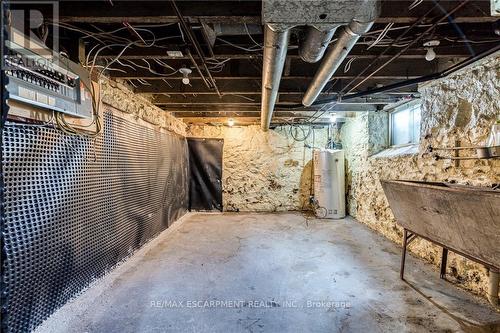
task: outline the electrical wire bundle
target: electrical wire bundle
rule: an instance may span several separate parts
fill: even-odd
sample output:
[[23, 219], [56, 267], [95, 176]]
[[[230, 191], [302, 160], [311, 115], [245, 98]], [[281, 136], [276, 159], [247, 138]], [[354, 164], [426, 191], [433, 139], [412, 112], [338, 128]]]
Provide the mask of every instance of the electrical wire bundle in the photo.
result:
[[[98, 32], [88, 30], [63, 22], [49, 22], [52, 24], [68, 30], [75, 31], [83, 34], [83, 39], [94, 39], [97, 43], [90, 50], [87, 54], [85, 62], [81, 65], [89, 69], [89, 75], [92, 79], [95, 70], [100, 69], [97, 78], [97, 83], [100, 88], [100, 81], [102, 76], [105, 71], [118, 71], [125, 72], [124, 70], [111, 67], [112, 64], [117, 63], [124, 67], [129, 67], [136, 71], [136, 67], [146, 69], [155, 75], [166, 76], [175, 75], [178, 71], [159, 59], [152, 59], [157, 64], [172, 71], [167, 74], [155, 72], [147, 59], [141, 59], [146, 65], [139, 64], [131, 60], [125, 60], [129, 64], [120, 61], [120, 58], [127, 49], [133, 46], [140, 47], [153, 47], [151, 46], [163, 47], [160, 45], [155, 45], [157, 42], [174, 38], [178, 38], [183, 36], [170, 36], [157, 38], [153, 31], [146, 29], [150, 27], [161, 27], [173, 25], [171, 24], [133, 26], [128, 23], [123, 27], [110, 31], [104, 31], [94, 26]], [[55, 113], [50, 121], [55, 121], [55, 126], [65, 133], [72, 135], [79, 135], [89, 137], [95, 137], [101, 133], [102, 129], [101, 121], [99, 116], [100, 100], [100, 94], [97, 96], [94, 85], [90, 81], [90, 88], [86, 83], [82, 81], [87, 89], [91, 92], [93, 112], [93, 121], [89, 124], [76, 126], [70, 123], [65, 119], [65, 115], [61, 113]], [[103, 50], [116, 47], [123, 47], [116, 57], [102, 65], [96, 63], [99, 55]], [[138, 38], [136, 41], [125, 37], [117, 36], [116, 33], [126, 29], [131, 29]], [[95, 131], [91, 133], [82, 129], [91, 127], [95, 124]], [[147, 81], [138, 79], [139, 82], [144, 85], [150, 85]], [[147, 38], [143, 37], [140, 33], [145, 33], [149, 35]]]

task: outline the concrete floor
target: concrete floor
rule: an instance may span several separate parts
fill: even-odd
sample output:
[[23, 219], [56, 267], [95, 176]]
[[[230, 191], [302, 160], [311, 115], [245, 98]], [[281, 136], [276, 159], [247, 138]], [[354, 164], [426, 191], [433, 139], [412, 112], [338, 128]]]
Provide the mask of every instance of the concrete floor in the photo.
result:
[[145, 247], [103, 279], [95, 283], [83, 294], [59, 310], [40, 327], [37, 332], [499, 332], [500, 315], [480, 300], [440, 279], [437, 270], [410, 256], [407, 260], [407, 283], [399, 279], [400, 248], [351, 218], [337, 221], [307, 220], [300, 214], [291, 213], [275, 214], [189, 214]]

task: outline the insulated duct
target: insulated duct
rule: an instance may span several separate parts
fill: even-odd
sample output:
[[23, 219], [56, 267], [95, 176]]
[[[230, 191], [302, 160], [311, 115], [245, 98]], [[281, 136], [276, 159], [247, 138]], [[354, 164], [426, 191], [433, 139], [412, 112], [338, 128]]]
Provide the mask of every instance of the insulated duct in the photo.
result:
[[334, 26], [329, 29], [320, 29], [313, 26], [308, 26], [306, 29], [306, 36], [304, 40], [301, 44], [299, 48], [299, 54], [302, 60], [309, 63], [315, 63], [319, 61], [323, 56], [327, 48], [329, 43], [335, 32], [338, 26]]
[[289, 40], [290, 28], [280, 29], [276, 28], [266, 23], [264, 33], [264, 45], [263, 60], [262, 83], [261, 118], [261, 127], [263, 131], [267, 131], [270, 125], [278, 93], [279, 86], [285, 62]]
[[[279, 83], [281, 78], [287, 51], [290, 29], [300, 27], [306, 27], [306, 35], [299, 48], [299, 53], [302, 59], [307, 62], [316, 62], [321, 59], [337, 27], [350, 24], [342, 32], [339, 42], [334, 48], [340, 57], [345, 47], [349, 47], [333, 70], [332, 74], [340, 64], [361, 34], [368, 30], [380, 11], [380, 0], [317, 0], [313, 2], [304, 0], [262, 0], [262, 21], [265, 26], [264, 33], [264, 46], [262, 84], [261, 126], [264, 131], [268, 131], [278, 93]], [[325, 71], [329, 61], [324, 61], [325, 68], [317, 72], [316, 86], [320, 85], [322, 78], [320, 74]], [[330, 63], [334, 60], [334, 56], [329, 56]], [[324, 82], [326, 83], [331, 75], [328, 75]], [[318, 95], [323, 87], [324, 83], [319, 88]]]
[[336, 43], [330, 49], [322, 62], [304, 96], [302, 102], [303, 106], [309, 106], [313, 104], [327, 83], [347, 56], [361, 35], [367, 32], [373, 24], [373, 21], [367, 22], [360, 22], [354, 19], [353, 19], [347, 27], [346, 25], [340, 34]]

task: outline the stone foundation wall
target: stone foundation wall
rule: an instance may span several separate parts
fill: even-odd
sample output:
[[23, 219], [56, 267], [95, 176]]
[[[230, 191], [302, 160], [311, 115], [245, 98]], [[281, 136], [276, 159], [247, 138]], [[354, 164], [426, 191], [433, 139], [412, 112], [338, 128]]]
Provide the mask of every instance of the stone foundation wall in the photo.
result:
[[262, 132], [259, 126], [250, 126], [238, 127], [192, 125], [188, 128], [187, 135], [193, 137], [224, 138], [223, 163], [223, 200], [224, 210], [231, 211], [276, 211], [299, 210], [307, 208], [311, 181], [311, 166], [312, 150], [304, 145], [313, 146], [314, 135], [314, 146], [324, 148], [327, 141], [327, 129], [316, 129], [305, 142], [295, 141], [290, 134], [290, 127], [286, 126], [266, 132]]
[[[346, 150], [348, 210], [350, 214], [396, 243], [402, 243], [402, 229], [397, 226], [379, 181], [381, 179], [398, 179], [453, 182], [479, 186], [489, 186], [500, 183], [500, 160], [475, 160], [461, 161], [457, 168], [452, 160], [436, 160], [426, 153], [427, 146], [442, 147], [455, 147], [455, 140], [459, 140], [462, 146], [473, 146], [484, 145], [492, 125], [500, 114], [500, 59], [497, 57], [488, 59], [448, 78], [421, 87], [422, 105], [421, 139], [419, 145], [395, 150], [386, 150], [375, 154], [388, 145], [388, 114], [384, 112], [360, 115], [347, 121], [341, 132], [342, 142]], [[450, 254], [448, 261], [448, 274], [461, 286], [478, 294], [485, 295], [487, 288], [487, 272], [485, 268], [457, 255]], [[416, 240], [409, 248], [416, 255], [438, 266], [440, 259], [440, 249], [423, 240]]]
[[161, 129], [173, 132], [185, 136], [186, 134], [186, 124], [181, 120], [173, 116], [169, 113], [157, 107], [146, 98], [140, 95], [136, 95], [124, 85], [111, 80], [105, 80], [101, 85], [100, 89], [102, 102], [109, 105], [122, 112], [129, 115], [137, 120], [143, 120], [150, 124], [157, 126]]

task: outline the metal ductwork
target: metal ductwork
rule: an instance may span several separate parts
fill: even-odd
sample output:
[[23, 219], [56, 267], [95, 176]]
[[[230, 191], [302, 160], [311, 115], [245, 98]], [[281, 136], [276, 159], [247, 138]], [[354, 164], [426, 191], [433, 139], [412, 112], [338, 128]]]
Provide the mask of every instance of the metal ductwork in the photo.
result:
[[302, 0], [262, 0], [262, 21], [265, 26], [264, 33], [264, 44], [261, 111], [261, 127], [266, 132], [269, 128], [278, 94], [278, 90], [285, 62], [289, 39], [290, 29], [297, 27], [306, 27], [306, 35], [299, 48], [299, 53], [302, 59], [307, 62], [316, 62], [320, 60], [325, 52], [337, 27], [347, 25], [343, 30], [339, 39], [329, 52], [306, 95], [305, 101], [312, 104], [332, 75], [360, 36], [369, 29], [380, 11], [380, 4], [378, 0], [318, 0], [313, 2]]
[[361, 35], [367, 32], [373, 24], [373, 21], [367, 22], [360, 22], [354, 19], [353, 19], [348, 26], [345, 26], [339, 36], [337, 41], [330, 49], [322, 62], [304, 96], [302, 102], [303, 106], [308, 106], [312, 105], [328, 82], [356, 43]]
[[337, 28], [337, 26], [330, 27], [327, 29], [323, 29], [312, 26], [308, 26], [306, 29], [306, 37], [302, 42], [299, 48], [299, 54], [302, 60], [309, 63], [314, 63], [319, 61], [323, 56]]
[[285, 62], [288, 47], [290, 30], [290, 28], [280, 29], [266, 23], [264, 31], [264, 45], [263, 60], [262, 83], [261, 112], [261, 127], [263, 131], [267, 131], [270, 125], [278, 93], [279, 86]]

